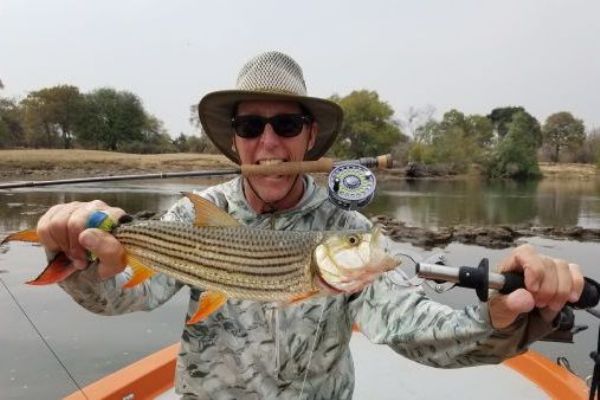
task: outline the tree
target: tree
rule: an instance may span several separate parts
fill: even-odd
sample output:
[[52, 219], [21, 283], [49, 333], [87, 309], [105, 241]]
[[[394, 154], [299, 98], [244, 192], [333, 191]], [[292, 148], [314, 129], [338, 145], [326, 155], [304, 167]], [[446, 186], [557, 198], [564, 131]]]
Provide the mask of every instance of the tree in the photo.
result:
[[0, 98], [0, 148], [5, 148], [16, 147], [25, 145], [24, 138], [24, 130], [21, 119], [21, 113], [19, 107], [14, 101], [4, 98]]
[[581, 145], [585, 139], [585, 128], [582, 120], [575, 119], [571, 113], [567, 112], [558, 112], [549, 116], [545, 123], [542, 131], [545, 144], [553, 148], [553, 161], [558, 163], [561, 150], [565, 148], [575, 149]]
[[428, 123], [432, 119], [435, 112], [435, 108], [431, 105], [427, 105], [423, 107], [415, 107], [411, 106], [401, 117], [399, 122], [401, 128], [404, 133], [414, 138], [416, 133], [419, 128]]
[[204, 132], [199, 117], [197, 105], [192, 105], [190, 108], [190, 116], [189, 121], [192, 126], [197, 129], [197, 135], [193, 134], [186, 137], [187, 152], [210, 154], [221, 154], [221, 152], [208, 137]]
[[391, 148], [399, 143], [408, 141], [407, 137], [402, 133], [397, 122], [393, 121], [394, 110], [385, 102], [380, 100], [376, 91], [361, 90], [352, 92], [344, 97], [332, 96], [331, 100], [336, 102], [343, 108], [345, 116], [339, 137], [331, 150], [337, 157], [352, 158], [389, 152]]
[[100, 149], [119, 150], [121, 145], [127, 142], [143, 141], [145, 137], [145, 131], [148, 127], [148, 118], [139, 98], [132, 93], [125, 91], [117, 91], [111, 88], [102, 88], [85, 95], [84, 109], [78, 122], [77, 137], [83, 144]]
[[75, 126], [81, 112], [83, 103], [83, 97], [80, 93], [78, 87], [67, 85], [60, 85], [31, 92], [21, 103], [25, 110], [26, 125], [29, 130], [29, 137], [34, 138], [45, 137], [45, 145], [48, 147], [58, 147], [57, 141], [60, 137], [62, 147], [66, 149], [71, 148]]
[[519, 107], [507, 107], [495, 108], [487, 117], [492, 121], [493, 127], [497, 134], [499, 140], [502, 140], [508, 132], [508, 126], [512, 121], [513, 116], [517, 113], [522, 111], [529, 120], [528, 124], [532, 130], [528, 133], [535, 138], [538, 148], [543, 143], [541, 129], [537, 120], [522, 107], [518, 106]]
[[493, 125], [492, 121], [488, 118], [484, 116], [478, 115], [471, 115], [466, 118], [466, 125], [468, 134], [473, 137], [476, 142], [479, 146], [483, 148], [490, 147], [493, 143]]
[[491, 160], [487, 166], [487, 175], [494, 178], [501, 177], [521, 179], [540, 176], [539, 167], [537, 161], [537, 141], [535, 136], [531, 135], [532, 130], [539, 129], [539, 123], [536, 128], [535, 124], [527, 113], [523, 111], [519, 111], [513, 115], [511, 122], [507, 126], [507, 133], [500, 141], [492, 155]]

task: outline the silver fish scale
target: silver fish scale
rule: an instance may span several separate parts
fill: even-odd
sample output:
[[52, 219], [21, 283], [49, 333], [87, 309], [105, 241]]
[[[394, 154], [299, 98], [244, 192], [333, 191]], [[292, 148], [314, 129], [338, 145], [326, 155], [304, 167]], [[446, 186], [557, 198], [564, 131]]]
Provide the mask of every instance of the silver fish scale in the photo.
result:
[[259, 230], [242, 227], [198, 227], [177, 222], [157, 221], [145, 221], [120, 226], [113, 232], [115, 236], [124, 246], [129, 254], [150, 268], [174, 277], [190, 285], [209, 290], [220, 291], [232, 298], [267, 301], [288, 300], [292, 297], [316, 290], [315, 279], [315, 269], [311, 263], [313, 251], [323, 238], [323, 232], [302, 232]]

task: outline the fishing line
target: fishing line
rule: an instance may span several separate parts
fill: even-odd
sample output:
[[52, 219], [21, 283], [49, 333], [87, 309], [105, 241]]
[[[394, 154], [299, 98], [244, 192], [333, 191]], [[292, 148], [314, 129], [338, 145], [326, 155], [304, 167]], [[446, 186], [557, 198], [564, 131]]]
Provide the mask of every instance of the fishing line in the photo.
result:
[[34, 330], [47, 348], [51, 353], [66, 373], [72, 382], [85, 398], [85, 399], [89, 400], [89, 397], [85, 393], [82, 388], [75, 379], [66, 366], [62, 361], [57, 354], [43, 336], [37, 327], [14, 295], [9, 288], [2, 278], [0, 278], [0, 282], [4, 287], [22, 313], [30, 323]]
[[309, 358], [306, 367], [306, 371], [305, 371], [300, 393], [298, 397], [298, 400], [302, 399], [304, 389], [308, 374], [310, 365], [312, 360], [312, 356], [316, 348], [319, 332], [321, 325], [322, 318], [324, 314], [325, 305], [321, 304], [321, 313], [318, 320], [317, 324], [317, 328], [315, 334], [315, 339], [311, 350], [309, 354]]

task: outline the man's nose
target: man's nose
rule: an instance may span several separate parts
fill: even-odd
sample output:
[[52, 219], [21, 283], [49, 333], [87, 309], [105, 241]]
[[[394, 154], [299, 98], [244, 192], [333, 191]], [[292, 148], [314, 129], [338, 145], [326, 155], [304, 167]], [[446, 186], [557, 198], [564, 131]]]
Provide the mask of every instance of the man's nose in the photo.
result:
[[275, 132], [272, 127], [270, 123], [267, 123], [261, 136], [261, 142], [263, 146], [268, 147], [272, 147], [276, 146], [280, 144], [280, 138]]

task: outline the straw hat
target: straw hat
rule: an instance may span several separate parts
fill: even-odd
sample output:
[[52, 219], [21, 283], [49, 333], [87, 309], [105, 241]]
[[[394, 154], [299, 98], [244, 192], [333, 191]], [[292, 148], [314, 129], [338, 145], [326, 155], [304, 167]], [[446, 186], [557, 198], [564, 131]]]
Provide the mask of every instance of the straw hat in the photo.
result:
[[234, 109], [239, 102], [257, 100], [280, 101], [293, 101], [299, 103], [312, 114], [319, 126], [319, 131], [314, 146], [305, 156], [305, 160], [315, 160], [323, 156], [333, 143], [342, 124], [343, 112], [339, 105], [328, 100], [307, 96], [307, 91], [301, 68], [292, 58], [282, 53], [273, 51], [260, 54], [249, 61], [242, 67], [238, 77], [235, 89], [211, 92], [203, 97], [198, 106], [199, 116], [204, 132], [221, 151], [229, 158], [239, 164], [239, 159], [237, 155], [232, 149], [232, 139], [234, 134], [232, 126], [232, 120]]

